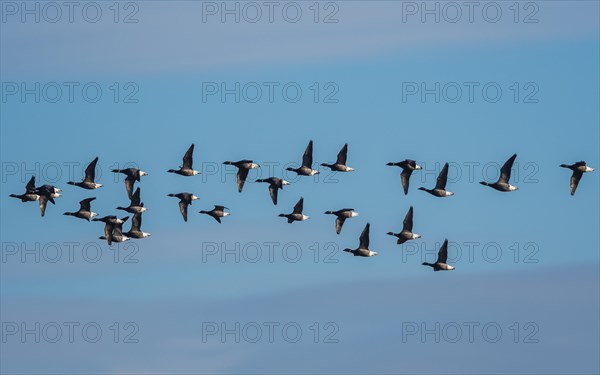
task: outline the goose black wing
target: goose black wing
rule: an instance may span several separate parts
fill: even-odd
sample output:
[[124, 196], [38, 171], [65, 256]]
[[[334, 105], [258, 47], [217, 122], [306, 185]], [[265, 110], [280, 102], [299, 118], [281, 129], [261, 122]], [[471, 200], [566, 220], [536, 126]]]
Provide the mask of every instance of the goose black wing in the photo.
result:
[[570, 179], [570, 195], [574, 195], [579, 183], [580, 179], [582, 178], [583, 172], [576, 170], [575, 170], [572, 175]]
[[342, 165], [346, 165], [347, 157], [348, 145], [347, 142], [339, 152], [337, 156], [337, 159], [336, 164]]
[[336, 221], [336, 234], [340, 234], [344, 223], [346, 219], [347, 218], [343, 217], [337, 216]]
[[270, 184], [269, 189], [270, 196], [275, 206], [276, 204], [277, 206], [278, 192], [278, 187], [275, 185], [271, 185]]
[[183, 157], [183, 161], [182, 168], [184, 168], [191, 169], [192, 167], [193, 162], [193, 158], [194, 144], [192, 144]]
[[98, 157], [96, 157], [87, 167], [85, 171], [85, 175], [84, 182], [91, 182], [93, 183], [95, 179], [95, 171], [96, 165], [98, 161]]
[[402, 171], [401, 176], [401, 180], [403, 188], [405, 195], [408, 193], [409, 185], [409, 181], [412, 174], [413, 170], [408, 168], [406, 168]]
[[242, 192], [243, 188], [244, 185], [249, 172], [249, 170], [245, 168], [239, 168], [237, 174], [237, 180], [238, 192]]
[[92, 198], [88, 198], [81, 201], [80, 202], [80, 211], [91, 211], [91, 202], [97, 198], [93, 197]]
[[135, 182], [135, 178], [128, 176], [125, 180], [125, 185], [128, 197], [129, 198], [131, 199], [132, 197], [133, 187]]
[[302, 165], [309, 168], [312, 168], [313, 160], [313, 142], [314, 141], [310, 140], [307, 146], [303, 155], [303, 160]]
[[138, 187], [133, 195], [132, 194], [131, 201], [131, 206], [140, 206], [141, 201], [140, 196], [140, 188]]
[[293, 209], [293, 214], [302, 214], [303, 208], [303, 196], [296, 204]]
[[412, 232], [413, 226], [413, 207], [411, 206], [408, 211], [403, 222], [403, 231], [405, 231]]
[[133, 215], [132, 222], [131, 231], [140, 231], [141, 226], [142, 222], [142, 215], [141, 213], [137, 213]]
[[448, 244], [448, 240], [446, 239], [442, 245], [438, 253], [437, 263], [446, 263], [447, 261], [447, 257], [448, 253], [447, 250]]
[[499, 182], [504, 183], [508, 183], [509, 180], [511, 176], [511, 170], [514, 162], [517, 156], [517, 154], [515, 154], [509, 158], [502, 167], [501, 169], [501, 173], [500, 177]]
[[370, 223], [367, 223], [359, 238], [359, 249], [368, 249], [369, 245], [369, 239]]
[[185, 200], [180, 200], [179, 204], [179, 208], [182, 216], [185, 222], [187, 222], [187, 216], [188, 206], [188, 202], [184, 201]]
[[39, 198], [39, 205], [41, 216], [44, 217], [47, 204], [48, 200], [51, 199], [49, 196], [45, 195], [40, 195]]
[[32, 176], [26, 186], [26, 194], [31, 193], [35, 193], [36, 188], [35, 187], [35, 176]]
[[112, 245], [112, 235], [114, 228], [114, 224], [107, 222], [106, 222], [104, 230], [104, 236], [109, 246]]
[[444, 190], [445, 190], [447, 179], [449, 165], [450, 164], [446, 163], [438, 176], [436, 184], [435, 189]]

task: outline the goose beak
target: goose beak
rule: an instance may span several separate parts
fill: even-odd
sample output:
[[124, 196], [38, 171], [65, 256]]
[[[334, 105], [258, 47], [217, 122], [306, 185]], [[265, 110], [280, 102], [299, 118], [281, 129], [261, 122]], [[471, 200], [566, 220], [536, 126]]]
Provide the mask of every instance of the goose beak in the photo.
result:
[[422, 170], [422, 167], [418, 165], [416, 165], [415, 169], [418, 170]]
[[194, 195], [193, 195], [191, 199], [194, 200], [200, 199], [196, 196]]

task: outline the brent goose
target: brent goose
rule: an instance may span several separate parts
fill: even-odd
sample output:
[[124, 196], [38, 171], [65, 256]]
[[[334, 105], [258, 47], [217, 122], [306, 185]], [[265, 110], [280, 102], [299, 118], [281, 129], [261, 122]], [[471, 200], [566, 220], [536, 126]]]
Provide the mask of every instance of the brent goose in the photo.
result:
[[397, 244], [402, 244], [408, 240], [421, 238], [421, 235], [412, 232], [413, 224], [413, 207], [411, 206], [408, 211], [404, 219], [403, 223], [403, 227], [402, 231], [398, 233], [389, 232], [386, 234], [394, 236], [398, 238]]
[[416, 164], [414, 160], [407, 159], [400, 162], [390, 162], [385, 165], [390, 166], [396, 166], [402, 168], [403, 170], [401, 173], [401, 181], [405, 195], [408, 193], [409, 185], [409, 181], [412, 174], [414, 170], [421, 170], [422, 167]]
[[369, 235], [370, 225], [368, 222], [360, 236], [359, 243], [359, 247], [355, 250], [347, 248], [343, 251], [352, 253], [354, 256], [369, 257], [378, 255], [378, 253], [373, 251], [369, 250]]
[[302, 165], [298, 168], [294, 168], [290, 167], [286, 168], [286, 170], [295, 172], [299, 175], [308, 176], [312, 176], [321, 172], [312, 169], [313, 157], [313, 142], [314, 141], [310, 140], [307, 146], [303, 155]]
[[438, 176], [435, 188], [433, 189], [429, 189], [422, 187], [418, 188], [435, 196], [440, 197], [445, 197], [450, 196], [455, 194], [445, 190], [445, 187], [447, 182], [448, 168], [450, 164], [446, 163]]
[[354, 169], [350, 167], [346, 166], [348, 146], [347, 142], [339, 152], [337, 156], [337, 159], [335, 164], [331, 164], [323, 163], [321, 165], [329, 168], [333, 171], [341, 172], [345, 172], [354, 171]]
[[127, 232], [123, 233], [126, 237], [139, 239], [144, 238], [151, 236], [151, 234], [146, 232], [141, 231], [142, 219], [142, 213], [135, 213], [133, 216], [130, 230]]
[[184, 176], [193, 176], [201, 173], [192, 168], [193, 162], [193, 158], [194, 144], [192, 144], [187, 151], [183, 157], [183, 161], [182, 166], [180, 166], [178, 170], [170, 169], [167, 172], [172, 173], [178, 174]]
[[179, 208], [183, 218], [186, 223], [187, 221], [187, 215], [188, 205], [191, 205], [193, 200], [195, 200], [199, 199], [199, 198], [191, 193], [183, 192], [184, 193], [172, 194], [168, 194], [169, 197], [176, 197], [180, 199], [179, 204]]
[[250, 160], [241, 160], [236, 162], [228, 161], [223, 162], [224, 165], [233, 165], [238, 168], [237, 176], [237, 180], [238, 192], [241, 193], [250, 169], [255, 169], [261, 166], [257, 164]]
[[303, 221], [309, 219], [309, 216], [303, 215], [302, 210], [303, 212], [303, 197], [301, 197], [299, 201], [296, 204], [293, 209], [293, 212], [289, 214], [280, 214], [277, 216], [282, 217], [286, 217], [289, 224], [295, 221]]
[[130, 213], [140, 213], [144, 212], [148, 210], [141, 201], [140, 196], [140, 188], [138, 187], [135, 192], [132, 196], [130, 201], [130, 205], [127, 207], [122, 207], [120, 206], [116, 208], [122, 210], [126, 211]]
[[206, 211], [202, 210], [198, 213], [205, 214], [206, 214], [213, 217], [218, 223], [221, 223], [221, 219], [219, 218], [231, 215], [229, 212], [225, 212], [224, 210], [229, 208], [221, 205], [215, 205], [212, 211]]
[[344, 223], [347, 218], [355, 217], [359, 215], [359, 213], [355, 212], [354, 212], [352, 208], [346, 208], [335, 211], [326, 211], [325, 214], [330, 214], [335, 215], [337, 216], [336, 221], [336, 234], [340, 234], [342, 227]]
[[283, 186], [291, 184], [283, 179], [275, 177], [269, 177], [271, 178], [263, 179], [257, 179], [256, 182], [260, 182], [269, 183], [269, 190], [270, 196], [275, 206], [276, 204], [277, 206], [278, 190], [279, 189], [283, 189]]
[[129, 198], [131, 199], [133, 190], [134, 183], [140, 181], [141, 176], [146, 176], [149, 174], [137, 168], [128, 168], [126, 169], [113, 169], [112, 172], [115, 173], [122, 173], [126, 175], [125, 184], [127, 193]]
[[61, 196], [60, 192], [62, 190], [51, 185], [44, 185], [33, 190], [35, 191], [33, 192], [39, 196], [39, 205], [42, 218], [45, 214], [47, 203], [49, 200], [53, 204], [55, 204], [54, 198], [57, 198]]
[[78, 211], [74, 212], [65, 212], [64, 215], [72, 216], [83, 219], [87, 220], [88, 222], [93, 218], [99, 214], [96, 213], [91, 211], [91, 202], [97, 198], [93, 197], [92, 198], [88, 198], [80, 201], [80, 207]]
[[456, 269], [454, 267], [447, 264], [447, 257], [448, 253], [447, 249], [448, 245], [448, 240], [446, 239], [440, 249], [438, 253], [438, 257], [436, 263], [433, 264], [425, 262], [421, 264], [432, 267], [434, 271], [438, 271], [443, 270], [447, 271]]
[[489, 183], [484, 181], [480, 182], [480, 184], [491, 187], [499, 191], [504, 192], [508, 192], [518, 190], [518, 187], [513, 186], [509, 184], [509, 180], [511, 175], [511, 169], [516, 158], [518, 154], [515, 154], [509, 158], [502, 167], [500, 176], [497, 182], [493, 183]]
[[129, 217], [125, 217], [122, 219], [118, 219], [115, 215], [111, 215], [101, 218], [95, 218], [91, 221], [100, 221], [105, 223], [104, 236], [99, 237], [99, 239], [107, 240], [108, 246], [112, 245], [112, 242], [121, 242], [129, 240], [129, 237], [122, 235], [122, 226], [124, 222], [128, 220]]
[[95, 178], [95, 171], [96, 165], [98, 161], [98, 156], [85, 168], [85, 177], [81, 182], [77, 182], [69, 181], [68, 184], [80, 187], [89, 190], [96, 189], [103, 186], [102, 185], [94, 182]]
[[585, 161], [581, 161], [571, 165], [561, 164], [560, 167], [571, 169], [573, 172], [570, 181], [570, 191], [571, 195], [574, 195], [578, 185], [583, 173], [592, 172], [594, 169], [587, 166]]
[[21, 200], [21, 202], [27, 202], [36, 201], [41, 197], [34, 191], [36, 190], [35, 185], [35, 176], [32, 176], [26, 186], [26, 192], [20, 195], [12, 194], [10, 194], [10, 197], [16, 198]]

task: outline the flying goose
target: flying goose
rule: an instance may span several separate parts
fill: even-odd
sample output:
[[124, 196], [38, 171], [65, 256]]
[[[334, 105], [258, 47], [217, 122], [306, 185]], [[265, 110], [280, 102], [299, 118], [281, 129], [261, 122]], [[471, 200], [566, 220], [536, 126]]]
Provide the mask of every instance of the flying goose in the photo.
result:
[[352, 253], [354, 256], [369, 257], [378, 255], [378, 253], [373, 251], [369, 250], [369, 237], [370, 223], [367, 223], [359, 238], [359, 247], [355, 250], [347, 248], [343, 251]]
[[182, 166], [180, 166], [178, 170], [170, 169], [166, 172], [178, 174], [184, 176], [192, 176], [202, 173], [197, 171], [192, 168], [193, 162], [193, 158], [194, 144], [192, 144], [187, 151], [183, 157], [183, 161]]
[[561, 164], [560, 167], [571, 169], [573, 172], [570, 181], [570, 195], [574, 195], [578, 185], [583, 173], [592, 172], [594, 169], [587, 166], [585, 161], [581, 161], [571, 165]]
[[151, 234], [146, 232], [141, 231], [142, 219], [142, 213], [135, 213], [133, 216], [130, 230], [127, 232], [123, 233], [126, 237], [139, 239], [144, 238], [151, 236]]
[[229, 212], [225, 212], [224, 210], [229, 208], [221, 205], [215, 205], [212, 211], [206, 211], [202, 210], [198, 213], [205, 214], [206, 214], [213, 217], [218, 223], [221, 223], [221, 219], [219, 218], [231, 215]]
[[134, 213], [140, 213], [144, 212], [148, 210], [141, 201], [140, 198], [140, 188], [138, 187], [135, 192], [132, 196], [130, 201], [130, 205], [127, 207], [120, 207], [122, 206], [117, 207], [117, 209], [127, 211], [125, 212]]
[[88, 222], [93, 218], [99, 214], [96, 213], [91, 211], [91, 202], [97, 198], [93, 197], [92, 198], [88, 198], [80, 201], [80, 207], [78, 211], [74, 212], [65, 212], [64, 215], [72, 216], [83, 219], [87, 220]]
[[454, 267], [447, 264], [447, 257], [448, 253], [447, 249], [448, 245], [448, 240], [446, 239], [440, 249], [438, 253], [438, 257], [435, 264], [424, 262], [421, 264], [432, 267], [434, 271], [446, 270], [447, 271], [456, 269]]
[[424, 187], [420, 187], [419, 189], [427, 192], [435, 196], [440, 197], [445, 197], [449, 196], [454, 195], [454, 193], [444, 190], [447, 182], [447, 178], [449, 165], [450, 164], [446, 163], [439, 174], [437, 180], [436, 185], [434, 189], [428, 189]]
[[420, 170], [423, 168], [416, 164], [414, 160], [407, 159], [400, 162], [390, 162], [385, 165], [390, 166], [396, 166], [402, 168], [403, 170], [401, 173], [401, 181], [405, 195], [408, 193], [410, 178], [414, 170]]
[[106, 240], [109, 246], [112, 245], [112, 242], [123, 242], [129, 240], [129, 237], [122, 234], [122, 226], [124, 222], [128, 220], [129, 216], [119, 219], [115, 215], [111, 215], [101, 218], [95, 218], [91, 221], [100, 221], [105, 223], [104, 236], [99, 237], [99, 239]]
[[321, 165], [329, 168], [333, 171], [342, 172], [347, 172], [354, 171], [354, 169], [350, 167], [346, 166], [348, 146], [347, 142], [339, 152], [337, 156], [337, 159], [335, 164], [331, 164], [323, 163]]
[[411, 206], [408, 211], [404, 219], [403, 223], [403, 227], [402, 231], [398, 233], [388, 232], [387, 234], [398, 238], [397, 244], [402, 244], [408, 240], [421, 238], [421, 235], [412, 232], [413, 224], [413, 207]]
[[489, 183], [484, 181], [480, 182], [480, 184], [491, 187], [499, 191], [504, 192], [508, 192], [518, 190], [518, 187], [510, 185], [509, 181], [511, 174], [511, 169], [516, 158], [518, 154], [515, 154], [509, 158], [502, 167], [500, 176], [497, 182], [493, 183]]
[[41, 216], [44, 217], [47, 204], [48, 200], [53, 204], [55, 204], [54, 198], [57, 198], [61, 196], [60, 192], [62, 190], [51, 185], [45, 185], [42, 186], [35, 189], [33, 192], [39, 196], [39, 204]]
[[303, 155], [302, 165], [298, 168], [294, 168], [290, 167], [286, 168], [286, 170], [295, 172], [299, 175], [308, 176], [312, 176], [321, 172], [312, 169], [313, 157], [313, 142], [314, 141], [310, 140], [307, 146]]
[[126, 190], [129, 198], [131, 199], [133, 190], [134, 183], [140, 181], [141, 176], [146, 176], [149, 174], [137, 168], [128, 168], [126, 169], [113, 169], [112, 172], [115, 173], [121, 173], [126, 175], [125, 182]]
[[325, 214], [330, 214], [335, 215], [337, 216], [336, 221], [336, 234], [340, 234], [341, 231], [344, 223], [347, 218], [355, 217], [359, 215], [359, 213], [358, 212], [354, 212], [352, 208], [346, 208], [335, 211], [326, 211]]
[[251, 160], [241, 160], [236, 162], [228, 161], [223, 162], [224, 165], [233, 165], [238, 168], [237, 176], [237, 180], [238, 192], [241, 193], [250, 169], [260, 168], [260, 165], [256, 164]]
[[90, 190], [99, 188], [103, 186], [103, 185], [94, 182], [95, 178], [95, 171], [96, 165], [98, 161], [98, 156], [85, 168], [85, 177], [81, 182], [77, 182], [69, 181], [68, 184], [80, 187], [86, 189]]
[[295, 221], [303, 221], [309, 219], [309, 216], [303, 215], [302, 210], [303, 212], [303, 197], [301, 197], [294, 207], [292, 213], [288, 214], [280, 214], [277, 216], [282, 217], [286, 217], [289, 224]]
[[275, 177], [269, 177], [271, 178], [263, 179], [257, 179], [256, 182], [261, 182], [268, 183], [269, 185], [268, 189], [269, 189], [270, 196], [275, 206], [276, 204], [277, 206], [278, 190], [279, 189], [283, 189], [283, 186], [288, 185], [291, 183], [283, 179]]
[[21, 202], [27, 202], [36, 201], [41, 197], [34, 191], [36, 190], [35, 185], [35, 176], [32, 176], [26, 186], [26, 192], [20, 195], [12, 194], [10, 194], [10, 197], [16, 198], [21, 200]]
[[193, 200], [195, 200], [199, 199], [199, 198], [191, 193], [183, 192], [184, 193], [172, 194], [168, 194], [169, 197], [175, 197], [180, 199], [179, 204], [179, 208], [183, 218], [186, 223], [187, 221], [187, 215], [188, 205], [191, 205]]

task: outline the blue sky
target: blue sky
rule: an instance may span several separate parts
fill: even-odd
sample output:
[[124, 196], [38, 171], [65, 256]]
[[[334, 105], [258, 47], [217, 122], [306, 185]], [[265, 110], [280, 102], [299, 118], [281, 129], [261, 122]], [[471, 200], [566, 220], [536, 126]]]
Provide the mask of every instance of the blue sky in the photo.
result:
[[[308, 3], [301, 3], [304, 15], [299, 22], [202, 22], [202, 2], [138, 2], [137, 24], [114, 23], [107, 4], [100, 22], [22, 23], [10, 18], [1, 24], [3, 101], [0, 119], [2, 172], [1, 229], [2, 243], [1, 282], [2, 322], [99, 322], [107, 338], [111, 322], [138, 324], [137, 344], [98, 342], [23, 343], [12, 335], [2, 344], [1, 371], [14, 373], [598, 373], [599, 340], [599, 173], [585, 174], [574, 198], [568, 194], [570, 172], [557, 166], [582, 160], [599, 169], [598, 4], [594, 2], [538, 2], [537, 23], [514, 23], [509, 3], [502, 3], [503, 16], [496, 24], [477, 17], [473, 23], [402, 21], [402, 2], [338, 2], [337, 23], [314, 23]], [[123, 182], [108, 170], [132, 162], [150, 174], [139, 183], [146, 207], [142, 228], [153, 236], [117, 250], [120, 259], [99, 239], [103, 226], [61, 215], [77, 209], [79, 200], [95, 195], [92, 209], [102, 215], [117, 213], [115, 207], [128, 204]], [[274, 343], [223, 343], [217, 338], [202, 342], [203, 322], [297, 322], [306, 334], [296, 345], [277, 338]], [[503, 339], [494, 345], [477, 336], [473, 342], [402, 341], [403, 323], [432, 325], [453, 322], [495, 323], [502, 327]], [[202, 101], [205, 82], [221, 84], [278, 82], [279, 87], [291, 83], [302, 88], [300, 101], [289, 104], [277, 89], [272, 103], [264, 97], [256, 103], [212, 96]], [[64, 97], [56, 103], [6, 93], [8, 83], [46, 84], [53, 82], [97, 83], [104, 93], [97, 103], [87, 103], [77, 90], [72, 104]], [[488, 103], [478, 89], [471, 104], [464, 92], [458, 103], [412, 96], [403, 101], [402, 82], [465, 86], [468, 81], [502, 88], [502, 96], [497, 103]], [[287, 163], [298, 163], [309, 139], [314, 139], [314, 163], [331, 162], [344, 143], [349, 143], [348, 163], [356, 172], [299, 179], [283, 171]], [[23, 204], [7, 195], [21, 192], [33, 169], [40, 184], [50, 182], [65, 190], [43, 219], [35, 203]], [[513, 153], [518, 154], [512, 181], [521, 189], [507, 195], [482, 186]], [[251, 174], [242, 194], [237, 192], [234, 175], [220, 163], [248, 157], [264, 167]], [[270, 202], [266, 184], [252, 183], [259, 172], [264, 179], [269, 165], [293, 183], [280, 192], [277, 207]], [[399, 246], [385, 232], [398, 231], [410, 205], [415, 209], [414, 230], [424, 238]], [[71, 179], [80, 180], [84, 166], [98, 155], [100, 190], [88, 191], [65, 184]], [[47, 248], [56, 242], [64, 253], [56, 263], [11, 254], [15, 246]], [[426, 170], [413, 173], [409, 195], [402, 194], [398, 169], [384, 164], [413, 157]], [[449, 238], [452, 273], [433, 273], [419, 263], [432, 260], [443, 239]], [[416, 189], [434, 186], [438, 169], [449, 161], [451, 198], [438, 199]], [[380, 256], [360, 260], [341, 251], [358, 246], [358, 236], [366, 223], [371, 222], [371, 246]], [[194, 164], [204, 174], [186, 179], [165, 172], [178, 166], [189, 143], [196, 143]], [[207, 254], [213, 245], [250, 250], [258, 243], [263, 256], [255, 262]], [[309, 327], [315, 322], [336, 324], [338, 343], [313, 343]], [[510, 326], [516, 322], [538, 326], [537, 343], [513, 342]], [[190, 207], [188, 223], [182, 221], [175, 199], [165, 195], [188, 190], [201, 198]], [[322, 212], [350, 206], [361, 215], [347, 221], [340, 236], [334, 233], [334, 219]], [[309, 221], [289, 225], [276, 214], [288, 212], [302, 195]], [[216, 204], [228, 206], [233, 214], [220, 224], [196, 212]], [[101, 249], [100, 261], [83, 260], [80, 248], [91, 243]], [[335, 103], [314, 103], [314, 82], [322, 95], [336, 86]], [[128, 81], [135, 84], [137, 103], [122, 103]], [[280, 250], [286, 246], [300, 249], [301, 259], [293, 264]], [[73, 263], [66, 258], [67, 242], [79, 243]], [[113, 103], [114, 83], [119, 82], [120, 103]], [[533, 89], [538, 103], [522, 102]], [[278, 243], [270, 261], [266, 243]], [[121, 258], [135, 252], [136, 264]], [[520, 17], [531, 10], [521, 2]], [[79, 163], [71, 177], [68, 163]], [[364, 349], [365, 356], [348, 355]], [[515, 104], [515, 81], [520, 97]], [[61, 177], [53, 178], [56, 164]]]

